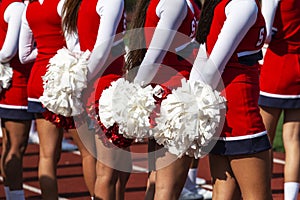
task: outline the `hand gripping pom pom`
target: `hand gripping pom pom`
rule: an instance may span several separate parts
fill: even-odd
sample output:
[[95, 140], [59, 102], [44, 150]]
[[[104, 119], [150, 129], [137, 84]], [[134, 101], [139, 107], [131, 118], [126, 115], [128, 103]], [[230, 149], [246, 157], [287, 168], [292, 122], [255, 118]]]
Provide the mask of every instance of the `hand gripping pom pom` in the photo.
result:
[[47, 72], [43, 77], [43, 84], [44, 90], [43, 95], [39, 98], [42, 104], [49, 110], [57, 114], [62, 115], [66, 117], [78, 115], [83, 112], [83, 108], [81, 100], [81, 96], [82, 92], [87, 86], [87, 61], [91, 52], [87, 51], [81, 54], [74, 54], [67, 49], [63, 48], [58, 50], [56, 55], [50, 59], [48, 66]]
[[111, 126], [115, 123], [117, 123], [119, 127], [119, 133], [124, 135], [124, 137], [129, 138], [141, 139], [149, 136], [150, 125], [149, 118], [152, 111], [155, 107], [155, 100], [153, 95], [159, 95], [160, 90], [157, 88], [153, 89], [150, 85], [144, 88], [137, 84], [131, 83], [124, 79], [125, 78], [121, 78], [116, 81], [112, 82], [110, 87], [102, 92], [99, 102], [99, 112], [100, 120], [103, 124], [107, 128]]
[[0, 63], [0, 92], [1, 92], [3, 87], [5, 89], [9, 88], [13, 74], [13, 71], [9, 64], [10, 63]]
[[213, 90], [210, 86], [201, 82], [194, 82], [183, 79], [182, 82], [182, 86], [172, 91], [172, 94], [170, 94], [162, 101], [161, 106], [160, 114], [156, 121], [157, 125], [154, 129], [154, 137], [158, 144], [164, 145], [170, 153], [174, 154], [179, 157], [183, 156], [184, 154], [198, 158], [202, 157], [204, 154], [202, 147], [208, 144], [213, 137], [220, 122], [221, 116], [220, 110], [225, 108], [225, 98], [221, 96], [218, 92]]

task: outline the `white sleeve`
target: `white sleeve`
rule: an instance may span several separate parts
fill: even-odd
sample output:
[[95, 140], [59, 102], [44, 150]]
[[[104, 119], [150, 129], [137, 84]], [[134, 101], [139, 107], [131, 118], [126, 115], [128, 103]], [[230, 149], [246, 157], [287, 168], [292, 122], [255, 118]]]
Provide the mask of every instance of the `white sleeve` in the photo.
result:
[[161, 0], [158, 5], [156, 12], [159, 18], [160, 18], [154, 33], [149, 47], [139, 69], [136, 77], [134, 82], [141, 84], [149, 84], [156, 74], [163, 59], [170, 46], [171, 43], [178, 29], [183, 22], [187, 14], [187, 5], [185, 0]]
[[26, 9], [25, 9], [22, 16], [22, 20], [20, 33], [19, 46], [19, 58], [21, 62], [22, 63], [26, 63], [33, 62], [36, 58], [38, 51], [37, 53], [37, 48], [35, 47], [34, 42], [33, 34], [30, 28], [26, 18]]
[[[64, 33], [64, 36], [66, 41], [66, 45], [69, 50], [75, 52], [80, 52], [80, 48], [79, 44], [78, 35], [75, 33], [72, 34]], [[57, 7], [57, 12], [60, 17], [62, 16], [62, 10], [65, 0], [60, 0]]]
[[272, 37], [272, 28], [276, 12], [277, 7], [280, 0], [262, 0], [262, 13], [264, 17], [266, 24], [267, 36], [265, 42], [266, 43], [268, 44], [271, 41]]
[[22, 13], [24, 9], [25, 5], [23, 3], [15, 2], [9, 5], [6, 9], [4, 13], [4, 20], [8, 23], [8, 27], [5, 39], [1, 50], [0, 51], [0, 62], [3, 63], [7, 62], [13, 58], [16, 54], [17, 53], [19, 36], [20, 30], [21, 21]]
[[210, 85], [215, 89], [218, 84], [220, 79], [226, 65], [239, 44], [244, 37], [248, 31], [253, 25], [257, 18], [258, 9], [255, 1], [249, 0], [237, 0], [229, 2], [225, 9], [226, 19], [216, 42], [208, 59], [204, 59], [198, 54], [193, 66], [190, 76], [190, 80], [200, 80]]
[[88, 75], [87, 79], [90, 80], [94, 78], [104, 65], [110, 53], [113, 43], [117, 28], [123, 14], [124, 6], [124, 0], [98, 0], [96, 10], [101, 18], [101, 22], [98, 31], [96, 42], [90, 57], [88, 65]]

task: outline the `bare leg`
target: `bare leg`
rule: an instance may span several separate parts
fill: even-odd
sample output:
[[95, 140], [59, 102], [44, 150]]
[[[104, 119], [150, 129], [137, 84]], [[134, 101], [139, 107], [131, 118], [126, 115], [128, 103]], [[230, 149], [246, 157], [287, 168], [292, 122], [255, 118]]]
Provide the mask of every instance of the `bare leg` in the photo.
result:
[[239, 189], [239, 186], [238, 186], [232, 170], [230, 165], [230, 161], [228, 157], [227, 156], [223, 156], [211, 154], [209, 157], [210, 165], [210, 169], [212, 177], [213, 185], [213, 199], [216, 200], [240, 200], [241, 197]]
[[56, 128], [56, 126], [43, 118], [40, 117], [36, 119], [37, 131], [39, 136], [40, 146], [40, 154], [38, 174], [39, 178], [40, 185], [42, 192], [42, 196], [44, 200], [52, 200], [58, 198], [58, 192], [56, 172], [58, 162], [60, 157], [62, 137], [63, 137], [63, 130]]
[[10, 190], [21, 190], [23, 189], [22, 185], [23, 181], [23, 156], [27, 146], [27, 143], [31, 122], [30, 120], [24, 121], [14, 120], [10, 120], [2, 119], [3, 126], [4, 139], [5, 142], [4, 147], [4, 153], [1, 155], [5, 155], [1, 162], [3, 165], [2, 172], [4, 173], [5, 177], [4, 181], [4, 185], [9, 186]]
[[118, 178], [116, 170], [113, 169], [107, 166], [99, 161], [97, 161], [96, 168], [97, 175], [95, 185], [95, 189], [94, 194], [95, 192], [95, 198], [98, 199], [115, 200], [116, 198], [116, 183]]
[[[157, 165], [156, 176], [155, 191], [155, 195], [154, 199], [157, 200], [175, 200], [179, 198], [182, 189], [184, 185], [192, 158], [187, 156], [183, 156], [183, 157], [173, 161], [173, 162], [168, 165], [164, 167], [160, 168], [160, 162], [165, 162], [165, 158], [159, 158], [158, 157], [156, 167]], [[170, 153], [165, 153], [168, 154]]]
[[8, 151], [7, 147], [8, 148], [6, 144], [7, 142], [7, 135], [5, 127], [4, 129], [4, 124], [2, 119], [1, 121], [2, 137], [2, 144], [1, 161], [1, 175], [3, 176], [4, 182], [4, 186], [8, 186], [6, 185], [5, 184], [5, 180], [6, 176], [4, 170], [4, 162], [7, 156]]
[[284, 111], [283, 133], [283, 138], [284, 146], [286, 154], [286, 162], [284, 172], [284, 176], [285, 182], [300, 182], [300, 176], [299, 172], [300, 166], [300, 113], [300, 109], [290, 109]]
[[[277, 108], [263, 107], [261, 107], [260, 110], [261, 115], [270, 140], [270, 143], [273, 145], [274, 140], [276, 132], [277, 125], [281, 114], [282, 110]], [[273, 167], [273, 151], [274, 150], [270, 149], [269, 153], [270, 155], [271, 165], [271, 169], [270, 171], [272, 177]]]
[[[80, 134], [75, 130], [71, 130], [71, 133], [72, 137], [80, 152], [82, 160], [82, 163], [83, 175], [85, 183], [91, 196], [94, 196], [94, 189], [96, 178], [96, 159], [94, 155], [93, 154], [95, 148], [94, 133], [92, 133], [85, 131], [81, 133], [89, 136], [85, 136], [85, 140], [84, 143], [78, 134]], [[81, 126], [85, 126], [86, 130], [87, 130], [86, 124], [85, 124]], [[86, 140], [90, 140], [88, 142], [88, 144]], [[89, 149], [87, 149], [87, 144]], [[80, 132], [82, 131], [81, 129]]]
[[151, 171], [148, 176], [147, 185], [147, 187], [145, 195], [145, 200], [152, 200], [154, 198], [155, 190], [155, 183], [156, 175], [156, 171]]
[[151, 200], [154, 198], [155, 190], [155, 181], [156, 177], [155, 166], [155, 156], [156, 144], [155, 139], [150, 139], [149, 137], [148, 142], [148, 165], [149, 171], [150, 171], [148, 175], [147, 186], [145, 196], [145, 200]]
[[[118, 173], [118, 179], [116, 187], [116, 199], [119, 200], [123, 200], [125, 199], [125, 195], [126, 185], [129, 179], [131, 173], [132, 165], [131, 157], [130, 157], [128, 153], [127, 156], [121, 157], [122, 160], [119, 161], [123, 164], [121, 165], [126, 165], [128, 166], [124, 168], [127, 170], [119, 170]], [[130, 151], [130, 149], [129, 147], [124, 150]]]
[[271, 185], [271, 179], [269, 169], [270, 171], [270, 160], [269, 151], [264, 151], [256, 154], [241, 156], [231, 156], [230, 159], [231, 167], [239, 186], [244, 200], [272, 200]]
[[261, 115], [263, 119], [264, 124], [267, 131], [268, 135], [270, 139], [271, 144], [273, 144], [274, 138], [276, 133], [276, 129], [277, 127], [278, 121], [280, 117], [282, 110], [277, 108], [263, 107], [261, 107], [260, 110]]
[[[121, 191], [125, 192], [125, 186], [128, 179], [127, 177], [129, 172], [131, 171], [131, 161], [130, 154], [125, 152], [125, 151], [118, 148], [108, 147], [99, 139], [97, 135], [95, 140], [96, 142], [97, 155], [96, 174], [97, 174], [95, 186], [95, 195], [96, 199], [115, 200], [117, 197], [121, 199], [124, 198], [124, 194], [120, 193]], [[117, 191], [116, 185], [118, 180], [123, 182], [120, 182], [120, 186]], [[122, 173], [120, 170], [120, 166], [124, 168]], [[122, 179], [118, 178], [122, 177]]]

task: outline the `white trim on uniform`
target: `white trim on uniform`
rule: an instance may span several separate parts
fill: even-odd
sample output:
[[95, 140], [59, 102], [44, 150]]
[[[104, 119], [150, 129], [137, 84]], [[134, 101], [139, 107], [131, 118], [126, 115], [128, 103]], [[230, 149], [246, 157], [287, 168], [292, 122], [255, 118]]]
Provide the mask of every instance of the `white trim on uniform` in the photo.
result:
[[260, 50], [246, 51], [245, 51], [237, 53], [237, 55], [238, 57], [250, 55], [257, 53], [262, 49], [258, 49]]
[[265, 92], [261, 91], [260, 90], [260, 95], [268, 97], [278, 98], [287, 99], [295, 99], [300, 98], [300, 94], [296, 95], [290, 95], [274, 94]]
[[267, 131], [264, 131], [262, 132], [250, 135], [241, 136], [231, 137], [219, 137], [218, 140], [229, 141], [243, 140], [248, 139], [256, 138], [267, 134]]
[[40, 104], [40, 100], [35, 98], [28, 98], [28, 101], [35, 102], [39, 102]]
[[13, 105], [0, 104], [0, 108], [11, 109], [27, 109], [28, 107], [27, 106]]
[[192, 12], [194, 15], [195, 13], [194, 8], [192, 2], [191, 4], [190, 0], [186, 0], [187, 4]]

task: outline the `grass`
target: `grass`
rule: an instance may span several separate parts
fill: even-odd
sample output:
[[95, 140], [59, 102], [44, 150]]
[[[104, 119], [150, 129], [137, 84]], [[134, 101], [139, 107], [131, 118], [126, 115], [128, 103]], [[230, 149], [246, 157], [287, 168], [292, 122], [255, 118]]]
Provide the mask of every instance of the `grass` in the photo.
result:
[[275, 137], [274, 141], [273, 146], [274, 151], [280, 152], [284, 152], [284, 149], [282, 139], [282, 125], [283, 119], [282, 114], [278, 123]]

